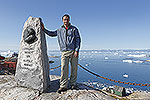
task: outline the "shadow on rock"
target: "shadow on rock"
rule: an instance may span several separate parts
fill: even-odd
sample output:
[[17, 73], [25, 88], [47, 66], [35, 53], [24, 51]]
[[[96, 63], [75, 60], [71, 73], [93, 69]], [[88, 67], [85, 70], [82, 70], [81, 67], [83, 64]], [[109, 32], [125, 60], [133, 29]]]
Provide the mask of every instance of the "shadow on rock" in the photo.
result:
[[53, 80], [50, 82], [50, 86], [48, 88], [46, 92], [45, 90], [46, 93], [55, 92], [59, 89], [59, 87], [60, 81], [59, 83], [60, 79], [56, 79], [58, 80]]
[[[50, 83], [50, 85], [46, 91], [44, 93], [58, 92], [56, 91], [59, 89], [60, 85], [60, 79], [55, 79], [57, 80], [52, 80]], [[76, 90], [97, 90], [93, 88], [81, 83], [77, 83], [78, 89]], [[70, 90], [71, 90], [71, 87], [69, 83], [67, 91]], [[72, 89], [74, 90], [75, 90], [77, 89]]]

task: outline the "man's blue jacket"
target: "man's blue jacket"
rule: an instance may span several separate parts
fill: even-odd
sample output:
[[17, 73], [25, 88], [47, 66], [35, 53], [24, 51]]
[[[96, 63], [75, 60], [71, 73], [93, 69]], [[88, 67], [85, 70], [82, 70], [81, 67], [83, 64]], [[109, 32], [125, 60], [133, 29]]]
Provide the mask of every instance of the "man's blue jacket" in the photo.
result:
[[55, 30], [57, 31], [50, 31], [46, 29], [44, 29], [44, 31], [47, 35], [52, 36], [57, 36], [59, 45], [60, 46], [60, 50], [63, 51], [75, 50], [75, 51], [79, 52], [81, 40], [78, 29], [74, 26], [70, 24], [69, 25], [68, 29], [67, 30], [64, 26], [64, 25], [60, 27], [62, 28]]

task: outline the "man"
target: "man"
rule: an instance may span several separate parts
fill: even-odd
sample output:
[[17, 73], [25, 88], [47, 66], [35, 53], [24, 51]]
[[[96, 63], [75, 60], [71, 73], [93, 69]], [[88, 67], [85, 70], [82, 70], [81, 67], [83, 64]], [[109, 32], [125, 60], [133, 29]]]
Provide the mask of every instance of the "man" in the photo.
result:
[[59, 45], [60, 47], [61, 52], [62, 50], [61, 61], [61, 74], [60, 83], [60, 87], [57, 92], [60, 93], [67, 90], [68, 82], [69, 65], [69, 61], [71, 64], [71, 72], [70, 81], [71, 89], [77, 89], [76, 81], [77, 79], [77, 72], [78, 66], [77, 68], [78, 62], [78, 58], [80, 46], [81, 39], [80, 38], [79, 32], [77, 28], [75, 26], [71, 25], [70, 20], [70, 16], [67, 14], [65, 14], [62, 18], [63, 24], [60, 29], [58, 29], [55, 31], [47, 31], [49, 30], [45, 29], [43, 23], [42, 25], [42, 29], [47, 35], [52, 36], [57, 36]]

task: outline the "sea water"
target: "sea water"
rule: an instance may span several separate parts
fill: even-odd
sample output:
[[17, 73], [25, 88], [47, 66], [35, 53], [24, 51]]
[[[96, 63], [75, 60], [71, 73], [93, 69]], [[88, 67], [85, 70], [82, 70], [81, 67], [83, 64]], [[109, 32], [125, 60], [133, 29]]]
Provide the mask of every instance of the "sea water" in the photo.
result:
[[[126, 82], [137, 83], [150, 84], [150, 49], [146, 49], [144, 50], [81, 50], [79, 56], [79, 64], [80, 64], [89, 70], [101, 76], [115, 80], [125, 81]], [[150, 91], [150, 87], [142, 86], [137, 86], [121, 84], [112, 82], [95, 76], [82, 69], [82, 68], [78, 66], [78, 75], [77, 82], [80, 82], [93, 86], [93, 87], [103, 89], [101, 88], [115, 85], [122, 86], [126, 88], [132, 88], [136, 90], [145, 90]], [[50, 63], [50, 68], [52, 68], [60, 65], [61, 63], [61, 52], [58, 50], [51, 50], [49, 51], [48, 52], [49, 60], [53, 60], [55, 62], [51, 64]], [[14, 53], [14, 52], [18, 53], [18, 51], [12, 51], [8, 50], [10, 51], [0, 51], [0, 55], [4, 56], [9, 57], [9, 55]], [[59, 67], [58, 69], [50, 70], [50, 74], [55, 75], [61, 75], [61, 70]], [[124, 75], [126, 75], [129, 77], [124, 77]], [[72, 69], [69, 66], [69, 70]], [[69, 75], [70, 75], [70, 71], [69, 71]]]
[[[149, 63], [150, 57], [150, 50], [81, 50], [79, 56], [79, 64], [80, 64], [91, 71], [101, 76], [115, 80], [125, 81], [125, 82], [149, 84], [150, 82], [150, 61]], [[125, 87], [126, 88], [133, 88], [136, 90], [146, 90], [150, 91], [150, 87], [142, 86], [138, 86], [121, 84], [112, 82], [95, 76], [82, 69], [82, 68], [78, 66], [78, 75], [77, 82], [80, 82], [93, 86], [93, 87], [102, 89], [104, 87], [116, 85]], [[50, 57], [49, 59], [54, 61], [54, 63], [52, 64], [50, 64], [50, 68], [52, 68], [60, 65], [61, 57], [61, 52], [59, 51], [52, 51], [52, 50], [48, 52], [49, 57], [50, 56], [58, 56], [58, 58], [52, 58]], [[50, 70], [50, 74], [59, 75], [61, 74], [61, 69], [59, 68], [51, 71]], [[125, 73], [128, 77], [124, 77]], [[71, 69], [70, 66], [69, 69]]]

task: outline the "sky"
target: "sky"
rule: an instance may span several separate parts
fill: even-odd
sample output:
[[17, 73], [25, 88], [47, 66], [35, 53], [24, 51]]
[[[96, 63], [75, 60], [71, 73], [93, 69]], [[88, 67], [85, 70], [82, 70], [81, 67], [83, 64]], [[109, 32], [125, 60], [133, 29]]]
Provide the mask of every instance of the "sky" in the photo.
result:
[[[0, 3], [0, 50], [19, 50], [20, 43], [21, 37], [22, 32], [25, 21], [27, 20], [29, 16], [42, 18], [45, 28], [49, 30], [55, 30], [59, 28], [63, 24], [61, 18], [65, 14], [69, 14], [71, 17], [71, 23], [79, 29], [81, 37], [82, 42], [81, 43], [81, 50], [115, 49], [141, 49], [150, 48], [150, 0], [1, 0]], [[47, 45], [49, 50], [59, 50], [58, 42], [57, 41], [57, 37], [52, 37], [46, 36]]]

